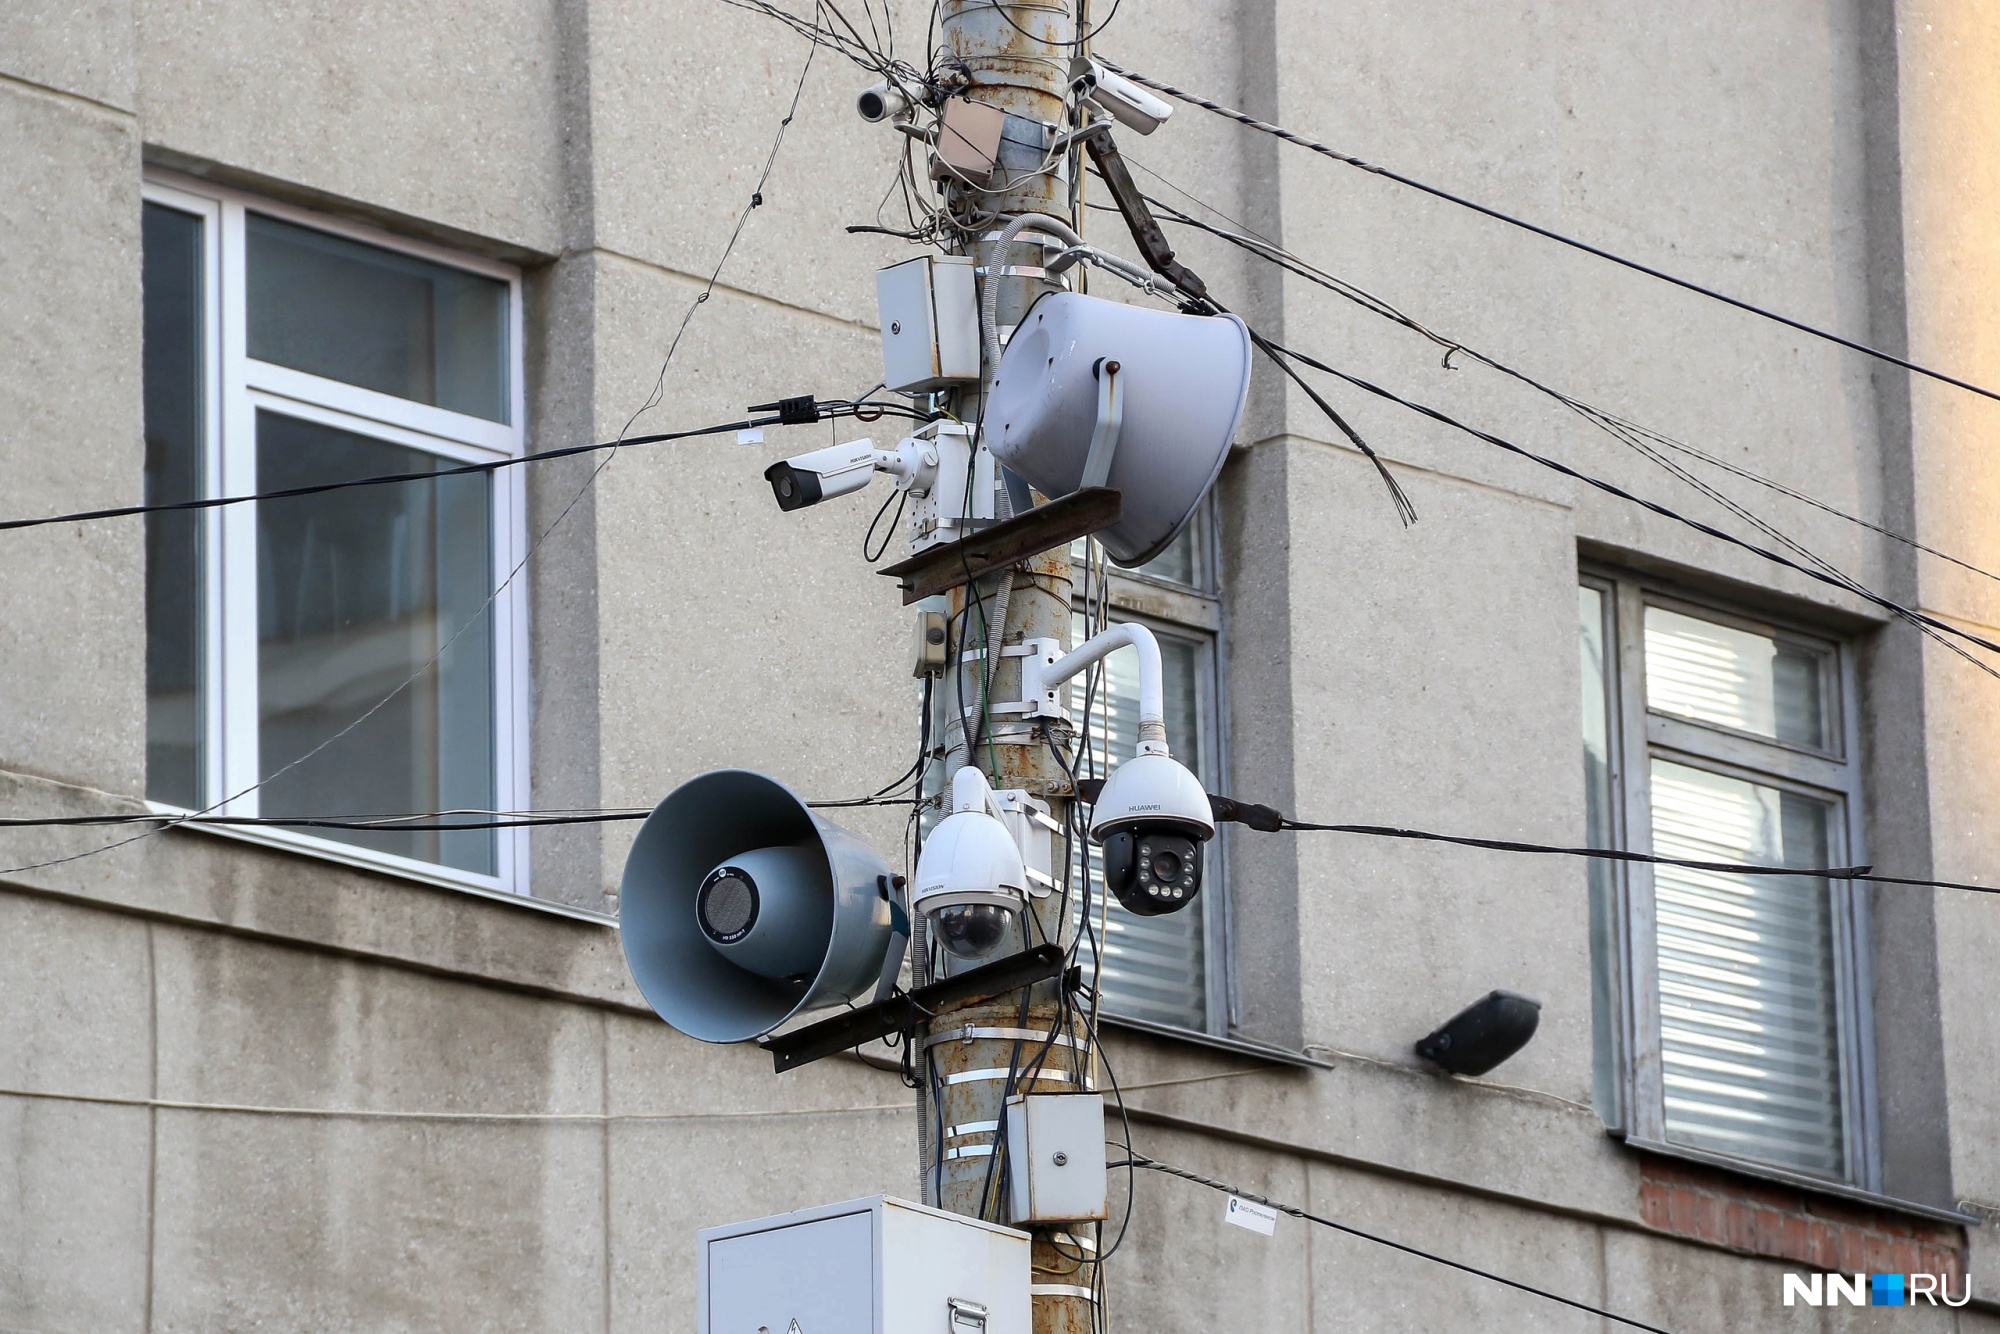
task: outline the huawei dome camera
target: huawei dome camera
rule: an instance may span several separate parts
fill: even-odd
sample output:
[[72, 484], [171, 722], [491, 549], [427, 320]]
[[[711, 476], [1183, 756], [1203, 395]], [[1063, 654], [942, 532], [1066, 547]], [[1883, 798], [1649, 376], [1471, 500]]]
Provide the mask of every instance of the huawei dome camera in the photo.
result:
[[1106, 885], [1125, 908], [1139, 916], [1163, 915], [1186, 907], [1201, 890], [1205, 844], [1214, 834], [1213, 816], [1204, 786], [1187, 768], [1166, 754], [1141, 754], [1120, 762], [1106, 780], [1092, 811], [1091, 837], [1102, 844]]

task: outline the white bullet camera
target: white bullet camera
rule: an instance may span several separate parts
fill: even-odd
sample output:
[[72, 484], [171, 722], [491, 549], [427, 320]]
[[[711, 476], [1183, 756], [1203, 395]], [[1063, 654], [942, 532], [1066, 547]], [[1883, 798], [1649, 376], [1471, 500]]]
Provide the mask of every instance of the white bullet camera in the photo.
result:
[[764, 474], [782, 511], [793, 511], [866, 488], [877, 470], [893, 475], [899, 488], [919, 497], [926, 495], [936, 475], [938, 459], [935, 447], [913, 438], [901, 441], [895, 451], [878, 450], [873, 439], [863, 438], [782, 460], [771, 465]]
[[903, 87], [885, 80], [867, 88], [857, 95], [856, 110], [865, 122], [876, 123], [902, 116], [911, 109], [912, 100]]
[[1087, 57], [1080, 57], [1072, 63], [1072, 82], [1083, 89], [1086, 98], [1124, 125], [1142, 135], [1149, 135], [1172, 115], [1172, 106], [1139, 85]]

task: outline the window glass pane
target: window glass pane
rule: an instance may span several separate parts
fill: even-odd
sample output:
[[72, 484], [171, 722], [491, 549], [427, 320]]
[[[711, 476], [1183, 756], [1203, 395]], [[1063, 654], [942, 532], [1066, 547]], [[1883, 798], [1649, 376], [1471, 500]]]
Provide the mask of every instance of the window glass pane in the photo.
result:
[[[1579, 586], [1579, 610], [1587, 845], [1596, 848], [1614, 848], [1612, 772], [1609, 761], [1610, 711], [1605, 595], [1595, 587]], [[1594, 1103], [1608, 1125], [1622, 1126], [1622, 1105], [1619, 1057], [1619, 988], [1621, 975], [1615, 896], [1617, 882], [1614, 864], [1593, 859], [1587, 863], [1593, 976], [1592, 995], [1594, 1046]]]
[[[1201, 1031], [1207, 1028], [1204, 907], [1218, 880], [1213, 847], [1208, 848], [1202, 897], [1181, 912], [1151, 918], [1134, 915], [1103, 895], [1101, 849], [1092, 843], [1085, 854], [1092, 891], [1092, 931], [1102, 927], [1104, 1009], [1113, 1014]], [[1198, 776], [1209, 779], [1202, 724], [1207, 686], [1205, 644], [1156, 630], [1163, 656], [1166, 723], [1172, 752]], [[1082, 776], [1104, 776], [1134, 753], [1138, 738], [1138, 671], [1136, 654], [1121, 649], [1105, 658], [1101, 690], [1091, 699], [1088, 754]], [[1084, 676], [1072, 681], [1069, 708], [1081, 721], [1085, 703]], [[1081, 643], [1089, 632], [1080, 613], [1075, 620], [1074, 641]], [[1086, 939], [1080, 950], [1088, 972], [1091, 943]]]
[[[1825, 880], [1733, 875], [1662, 866], [1654, 871], [1666, 1127], [1669, 1140], [1834, 1177], [1844, 1175], [1845, 1161], [1831, 886]], [[1838, 810], [1829, 802], [1656, 759], [1651, 767], [1655, 853], [1690, 859], [1815, 868], [1828, 866]]]
[[1645, 620], [1647, 700], [1651, 709], [1823, 750], [1830, 749], [1822, 697], [1824, 652], [1659, 607], [1647, 607]]
[[[197, 500], [201, 493], [205, 365], [203, 219], [149, 203], [143, 210], [143, 287], [144, 500], [149, 505]], [[191, 809], [203, 806], [200, 773], [201, 519], [196, 511], [145, 516], [146, 584], [147, 795], [154, 800]]]
[[[259, 698], [262, 815], [348, 817], [492, 808], [494, 724], [490, 476], [471, 474], [258, 503]], [[433, 455], [266, 411], [257, 415], [258, 489], [275, 490], [379, 474], [429, 470], [443, 463]], [[315, 831], [319, 836], [487, 874], [495, 872], [494, 832]]]
[[[1202, 557], [1205, 546], [1206, 507], [1202, 507], [1184, 530], [1153, 560], [1133, 570], [1127, 570], [1114, 564], [1106, 564], [1109, 574], [1139, 574], [1205, 592], [1209, 586], [1206, 562]], [[1088, 539], [1078, 539], [1071, 545], [1071, 559], [1079, 565], [1086, 559]], [[1080, 567], [1075, 578], [1079, 591], [1083, 586], [1083, 573]]]
[[500, 281], [252, 213], [248, 218], [248, 352], [254, 358], [501, 423], [508, 419], [507, 285]]

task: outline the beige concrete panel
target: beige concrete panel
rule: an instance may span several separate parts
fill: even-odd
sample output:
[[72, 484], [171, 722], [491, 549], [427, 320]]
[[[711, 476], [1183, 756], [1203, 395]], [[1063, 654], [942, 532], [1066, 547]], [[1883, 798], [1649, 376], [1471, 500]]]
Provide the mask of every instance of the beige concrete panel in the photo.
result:
[[[2000, 954], [2000, 901], [1991, 895], [1944, 890], [1936, 893], [1935, 907], [1940, 983], [1939, 1000], [1947, 1075], [1953, 1191], [1958, 1198], [2000, 1205], [2000, 1027], [1996, 1026], [1991, 995], [1993, 962]], [[1934, 649], [1926, 652], [1925, 708], [1935, 874], [1941, 878], [1989, 885], [2000, 884], [2000, 852], [1992, 837], [2000, 802], [2000, 762], [1996, 762], [1994, 738], [2000, 735], [2000, 684]], [[2000, 1249], [1988, 1244], [1976, 1249], [1975, 1283], [1985, 1291], [2000, 1291]]]
[[137, 70], [131, 0], [98, 0], [84, 5], [52, 3], [48, 0], [21, 0], [0, 10], [0, 73], [120, 109], [133, 109]]
[[[1603, 12], [1552, 25], [1531, 11], [1500, 8], [1422, 33], [1366, 10], [1327, 15], [1302, 6], [1280, 22], [1280, 80], [1290, 124], [1409, 174], [1854, 334], [1866, 330], [1859, 213], [1860, 134], [1847, 107], [1854, 81], [1851, 25], [1795, 5], [1757, 15]], [[1863, 364], [1744, 315], [1298, 150], [1281, 156], [1287, 244], [1437, 328], [1576, 395], [1848, 508], [1874, 513], [1873, 409]], [[1552, 403], [1477, 368], [1441, 370], [1437, 348], [1322, 291], [1287, 283], [1287, 335], [1361, 375], [1707, 519], [1722, 510]], [[1333, 397], [1389, 456], [1560, 499], [1565, 483], [1485, 455], [1487, 447], [1341, 389]], [[1585, 493], [1578, 522], [1587, 535], [1706, 566], [1723, 554], [1714, 542]], [[1811, 547], [1866, 580], [1876, 574], [1857, 529], [1708, 470]], [[1296, 395], [1289, 416], [1299, 430], [1331, 436]], [[1724, 567], [1764, 581], [1769, 568], [1751, 558], [1723, 557]], [[1645, 154], [1626, 146], [1634, 116], [1645, 121]], [[1829, 54], [1791, 74], [1794, 48]], [[1342, 97], [1325, 97], [1327, 68], [1343, 70]], [[1703, 166], [1726, 133], [1731, 164]], [[1712, 41], [1686, 35], [1706, 22], [1720, 29]]]
[[149, 1232], [150, 1113], [146, 1110], [0, 1097], [0, 1189], [0, 1329], [43, 1331], [140, 1331], [146, 1329]]
[[[1323, 1303], [1312, 1288], [1311, 1257], [1318, 1242], [1298, 1220], [1281, 1217], [1271, 1238], [1225, 1222], [1227, 1197], [1200, 1185], [1155, 1172], [1139, 1170], [1126, 1240], [1106, 1267], [1110, 1329], [1191, 1333], [1214, 1330], [1307, 1331], [1345, 1326], [1341, 1305]], [[1134, 1134], [1136, 1149], [1147, 1156], [1287, 1203], [1308, 1200], [1307, 1166], [1297, 1159], [1215, 1142], [1201, 1136], [1147, 1128]], [[1112, 1213], [1103, 1233], [1107, 1246], [1118, 1234], [1127, 1201], [1127, 1172], [1112, 1172]]]
[[137, 8], [141, 67], [139, 99], [150, 146], [552, 254], [563, 246], [564, 127], [560, 113], [556, 7], [552, 0], [479, 0], [455, 7], [420, 8], [374, 0], [328, 7], [297, 0], [265, 0], [221, 8], [175, 0], [146, 0]]
[[[595, 7], [591, 35], [598, 242], [606, 248], [704, 278], [712, 271], [764, 168], [804, 67], [810, 44], [772, 19], [720, 4], [679, 7], [670, 17], [653, 5], [622, 3]], [[853, 97], [879, 77], [824, 47], [815, 54], [806, 87], [769, 179], [730, 260], [729, 282], [773, 300], [874, 324], [874, 269], [918, 253], [893, 237], [845, 235], [846, 224], [877, 224], [877, 206], [894, 177], [904, 138], [884, 125], [868, 126], [853, 111]], [[899, 3], [897, 53], [922, 65], [924, 5]], [[908, 227], [899, 201], [882, 213], [882, 226]]]
[[[1310, 1199], [1289, 1201], [1330, 1220], [1594, 1305], [1605, 1301], [1598, 1228], [1580, 1221], [1517, 1209], [1495, 1202], [1314, 1163], [1310, 1173]], [[1288, 1221], [1280, 1226], [1312, 1227], [1311, 1269], [1316, 1313], [1332, 1310], [1344, 1328], [1370, 1332], [1493, 1329], [1584, 1333], [1605, 1327], [1596, 1317], [1505, 1285], [1319, 1225]]]
[[1392, 1170], [1443, 1183], [1459, 1183], [1521, 1202], [1609, 1217], [1637, 1217], [1638, 1163], [1607, 1136], [1596, 1113], [1576, 1102], [1499, 1085], [1505, 1066], [1484, 1082], [1460, 1080], [1325, 1050], [1316, 1053], [1334, 1063], [1331, 1071], [1273, 1073], [1185, 1084], [1188, 1064], [1167, 1059], [1131, 1065], [1122, 1044], [1114, 1049], [1118, 1074], [1134, 1116], [1150, 1124], [1167, 1124]]
[[[915, 1096], [892, 1071], [873, 1068], [847, 1055], [824, 1059], [781, 1075], [773, 1073], [771, 1055], [751, 1044], [713, 1045], [689, 1039], [652, 1015], [609, 1013], [602, 1018], [606, 1028], [605, 1094], [610, 1113], [615, 1116], [782, 1117], [823, 1113], [830, 1110], [915, 1105]], [[913, 1132], [905, 1147], [914, 1161], [916, 1143]]]
[[[889, 489], [883, 484], [788, 515], [779, 510], [761, 473], [775, 459], [865, 435], [893, 443], [901, 427], [888, 420], [767, 430], [765, 444], [743, 448], [730, 436], [633, 449], [621, 454], [596, 482], [601, 657], [607, 668], [602, 696], [603, 790], [606, 803], [651, 805], [686, 778], [716, 767], [762, 768], [812, 799], [863, 795], [895, 779], [914, 759], [920, 691], [907, 656], [910, 618], [893, 583], [872, 572], [859, 555], [862, 536]], [[740, 419], [746, 404], [809, 390], [833, 397], [856, 393], [879, 376], [878, 344], [871, 330], [783, 310], [742, 296], [717, 294], [691, 323], [665, 383], [665, 406], [639, 419], [635, 433]], [[653, 269], [611, 259], [599, 273], [601, 428], [612, 434], [645, 399], [695, 287]], [[859, 810], [830, 813], [892, 857], [900, 845], [904, 812]], [[607, 830], [607, 875], [618, 875], [633, 830]]]
[[469, 1329], [566, 1331], [598, 1328], [603, 1296], [601, 1171], [604, 1133], [599, 1125], [537, 1126], [370, 1122], [187, 1112], [161, 1112], [153, 1328], [162, 1331], [257, 1328], [406, 1330]]
[[0, 1043], [0, 1087], [43, 1092], [143, 1098], [152, 1091], [152, 978], [147, 923], [125, 916], [0, 891], [0, 1013], [7, 1016], [5, 1041]]
[[695, 1330], [697, 1232], [702, 1228], [880, 1193], [916, 1199], [915, 1110], [913, 1105], [895, 1110], [846, 1115], [789, 1117], [747, 1121], [729, 1118], [613, 1125], [609, 1150], [610, 1330], [691, 1334]]
[[[14, 147], [0, 157], [0, 232], [8, 236], [9, 258], [0, 286], [0, 459], [6, 466], [9, 515], [53, 513], [137, 501], [142, 477], [138, 149], [129, 118], [15, 84], [0, 83], [0, 140]], [[142, 527], [128, 520], [10, 532], [3, 547], [8, 576], [0, 587], [0, 765], [135, 794], [144, 782]]]
[[[1573, 538], [1563, 511], [1460, 484], [1433, 489], [1433, 517], [1404, 532], [1375, 504], [1372, 473], [1350, 457], [1304, 446], [1293, 456], [1294, 672], [1300, 820], [1383, 824], [1565, 844], [1582, 837]], [[1401, 1063], [1414, 1063], [1413, 1041], [1496, 986], [1523, 991], [1545, 1002], [1538, 1035], [1494, 1077], [1588, 1102], [1591, 1042], [1585, 873], [1580, 864], [1331, 834], [1300, 836], [1302, 969], [1306, 978], [1307, 1040]]]
[[[2000, 201], [2000, 166], [1965, 146], [1991, 141], [2000, 131], [2000, 94], [1991, 74], [2000, 58], [2000, 35], [1990, 6], [1971, 0], [1934, 0], [1897, 8], [1901, 102], [1903, 204], [1911, 357], [1989, 387], [2000, 388], [2000, 334], [1992, 318], [1992, 295], [2000, 278], [2000, 242], [1990, 222]], [[1917, 513], [1926, 539], [1989, 570], [2000, 569], [2000, 529], [1991, 518], [2000, 500], [2000, 458], [1992, 444], [2000, 424], [2000, 404], [1942, 385], [1912, 381]], [[1925, 603], [1989, 626], [2000, 625], [2000, 589], [1977, 576], [1932, 561], [1925, 566]]]
[[597, 1018], [587, 1009], [329, 955], [208, 932], [156, 928], [160, 1023], [160, 1097], [175, 1100], [290, 1107], [406, 1112], [575, 1113], [598, 1111], [602, 1082]]
[[[125, 829], [61, 827], [0, 830], [0, 865], [19, 865], [69, 857], [61, 864], [8, 877], [26, 890], [108, 905], [143, 915], [391, 961], [434, 972], [488, 979], [517, 989], [633, 1006], [643, 1004], [628, 979], [615, 929], [607, 920], [554, 915], [515, 895], [485, 896], [345, 866], [293, 851], [280, 851], [212, 833], [177, 830], [142, 838]], [[87, 791], [0, 773], [0, 808], [25, 813], [70, 816], [130, 809]]]
[[[161, 1112], [156, 1318], [161, 1328], [211, 1328], [219, 1314], [244, 1327], [260, 1321], [294, 1327], [569, 1329], [592, 1326], [602, 1295], [601, 1122], [528, 1124], [275, 1115], [202, 1110]], [[159, 930], [162, 1096], [175, 1101], [379, 1113], [593, 1115], [602, 1106], [601, 1029], [590, 1010], [358, 961], [203, 932]]]

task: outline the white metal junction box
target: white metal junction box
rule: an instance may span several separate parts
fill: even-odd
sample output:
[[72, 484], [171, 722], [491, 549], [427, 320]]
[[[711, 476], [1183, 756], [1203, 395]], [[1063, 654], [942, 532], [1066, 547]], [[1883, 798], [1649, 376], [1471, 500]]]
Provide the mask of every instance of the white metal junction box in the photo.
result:
[[1027, 1234], [886, 1196], [876, 1196], [703, 1230], [698, 1237], [698, 1329], [704, 1334], [1030, 1334], [1030, 1244]]
[[1103, 1096], [1093, 1093], [1017, 1095], [1008, 1099], [1006, 1110], [1011, 1213], [1016, 1224], [1103, 1220], [1108, 1214]]
[[900, 393], [920, 393], [980, 379], [981, 352], [974, 262], [970, 257], [926, 255], [877, 271], [877, 282], [885, 387]]

